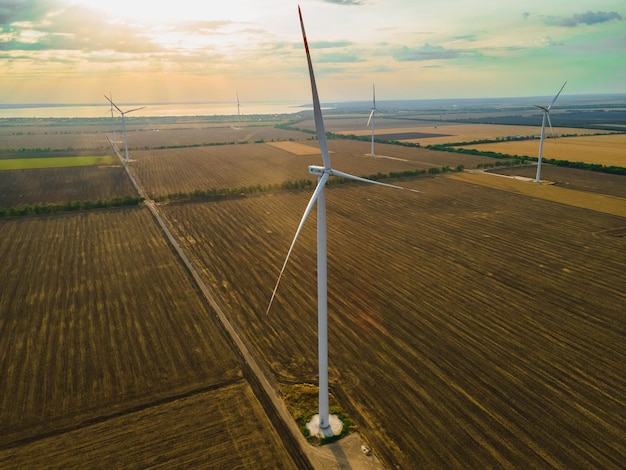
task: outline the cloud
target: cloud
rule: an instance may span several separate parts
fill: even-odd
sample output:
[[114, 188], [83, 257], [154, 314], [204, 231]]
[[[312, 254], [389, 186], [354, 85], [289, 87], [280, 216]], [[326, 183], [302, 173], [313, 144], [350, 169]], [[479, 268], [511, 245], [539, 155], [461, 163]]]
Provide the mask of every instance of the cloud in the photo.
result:
[[457, 40], [462, 40], [470, 42], [474, 42], [477, 40], [477, 36], [474, 34], [469, 34], [465, 35], [453, 36], [452, 39]]
[[49, 12], [54, 10], [56, 3], [52, 1], [44, 0], [2, 0], [0, 3], [0, 25], [7, 25], [16, 22], [27, 22], [38, 21], [45, 17]]
[[[237, 23], [235, 23], [228, 21], [180, 21], [180, 22], [161, 25], [166, 31], [176, 31], [188, 33], [190, 31], [198, 33], [208, 33], [206, 32], [214, 33], [223, 28]], [[251, 29], [245, 31], [257, 31], [252, 29]]]
[[441, 46], [433, 46], [427, 43], [418, 48], [410, 48], [405, 46], [393, 53], [393, 57], [400, 62], [417, 61], [440, 60], [455, 59], [468, 54], [465, 52], [459, 50], [447, 49]]
[[[162, 47], [151, 41], [145, 31], [125, 24], [115, 23], [95, 10], [79, 5], [72, 5], [61, 9], [43, 12], [36, 8], [15, 8], [11, 10], [11, 23], [3, 27], [4, 40], [0, 45], [0, 50], [11, 51], [69, 51], [101, 51], [105, 50], [126, 53], [162, 52]], [[12, 2], [21, 5], [36, 2]]]
[[546, 47], [551, 47], [564, 46], [564, 43], [555, 41], [550, 37], [548, 36], [544, 36], [540, 38], [539, 42], [541, 46]]
[[599, 11], [597, 12], [587, 11], [586, 13], [578, 14], [568, 18], [561, 18], [556, 20], [556, 26], [573, 27], [583, 24], [589, 25], [603, 23], [615, 20], [623, 21], [624, 17], [616, 12], [603, 12]]
[[320, 63], [352, 63], [361, 62], [364, 60], [359, 58], [356, 54], [348, 53], [334, 52], [329, 53], [325, 53], [320, 55], [316, 61]]
[[[322, 49], [337, 48], [346, 47], [352, 45], [353, 43], [349, 41], [341, 40], [336, 41], [314, 41], [310, 42], [310, 46], [314, 49]], [[301, 44], [299, 42], [297, 47], [301, 48]]]

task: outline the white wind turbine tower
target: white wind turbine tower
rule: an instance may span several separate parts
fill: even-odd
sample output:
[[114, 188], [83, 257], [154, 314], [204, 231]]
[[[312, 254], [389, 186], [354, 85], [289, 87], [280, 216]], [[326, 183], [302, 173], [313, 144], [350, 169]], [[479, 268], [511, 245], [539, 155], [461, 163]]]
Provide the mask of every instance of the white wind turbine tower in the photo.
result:
[[324, 125], [310, 55], [300, 8], [298, 7], [300, 21], [307, 60], [311, 84], [315, 123], [318, 141], [323, 160], [324, 166], [309, 166], [309, 173], [318, 176], [318, 183], [310, 200], [305, 210], [280, 272], [266, 312], [269, 312], [287, 263], [305, 222], [314, 205], [317, 203], [317, 274], [318, 306], [318, 345], [319, 367], [319, 414], [307, 425], [313, 434], [322, 437], [329, 437], [341, 431], [341, 423], [337, 417], [333, 417], [334, 430], [331, 425], [329, 413], [328, 372], [327, 301], [327, 263], [325, 186], [330, 176], [337, 176], [356, 181], [370, 183], [398, 189], [407, 189], [414, 192], [419, 191], [394, 185], [374, 181], [359, 177], [336, 170], [331, 167]]
[[373, 102], [371, 111], [366, 127], [370, 126], [370, 122], [371, 124], [371, 128], [372, 132], [371, 137], [371, 156], [375, 156], [374, 149], [374, 139], [375, 135], [374, 126], [374, 114], [376, 110], [375, 95], [375, 86], [373, 83]]
[[125, 150], [125, 162], [128, 163], [129, 159], [128, 149], [127, 144], [126, 130], [125, 123], [125, 115], [132, 112], [145, 108], [146, 107], [141, 107], [132, 109], [127, 111], [122, 111], [108, 96], [104, 95], [106, 99], [110, 102], [112, 106], [116, 108], [121, 115], [122, 119], [122, 124], [123, 138]]
[[553, 99], [549, 106], [545, 107], [544, 106], [536, 105], [534, 106], [542, 110], [543, 114], [539, 151], [537, 171], [536, 174], [535, 182], [540, 183], [541, 181], [540, 177], [541, 175], [542, 154], [545, 135], [545, 125], [547, 120], [549, 125], [552, 133], [552, 128], [549, 114], [551, 109], [567, 82], [567, 80]]

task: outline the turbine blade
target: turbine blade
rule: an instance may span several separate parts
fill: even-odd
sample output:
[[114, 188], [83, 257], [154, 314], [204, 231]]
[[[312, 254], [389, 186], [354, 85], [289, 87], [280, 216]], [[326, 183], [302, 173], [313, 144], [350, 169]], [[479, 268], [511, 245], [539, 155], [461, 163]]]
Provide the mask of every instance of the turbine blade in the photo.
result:
[[124, 114], [127, 114], [138, 110], [143, 109], [146, 107], [144, 106], [141, 107], [132, 109], [124, 112]]
[[373, 83], [373, 109], [376, 109], [375, 91], [375, 86]]
[[324, 126], [318, 94], [307, 40], [302, 16], [300, 7], [298, 5], [298, 10], [303, 38], [307, 59], [311, 85], [314, 113], [314, 117], [318, 141], [322, 156], [325, 169], [330, 169], [330, 160], [326, 136]]
[[548, 123], [550, 127], [550, 131], [553, 138], [555, 137], [553, 131], [550, 119], [550, 116], [549, 111], [546, 111], [546, 115]]
[[366, 127], [369, 127], [371, 121], [374, 114], [375, 109], [373, 108], [369, 116]]
[[103, 96], [110, 102], [112, 106], [116, 108], [118, 112], [122, 113], [121, 109], [116, 105], [115, 104], [110, 98], [105, 95]]
[[565, 81], [561, 88], [548, 107], [548, 110], [550, 110], [553, 104], [554, 104], [558, 97], [561, 93], [567, 82], [568, 81]]
[[346, 173], [333, 169], [330, 172], [331, 175], [341, 177], [352, 180], [362, 182], [379, 185], [396, 189], [400, 189], [420, 193], [421, 191], [414, 189], [396, 185], [389, 184], [360, 177]]
[[276, 295], [277, 290], [290, 257], [296, 242], [301, 232], [305, 222], [312, 209], [325, 185], [329, 177], [329, 173], [324, 173], [321, 177], [315, 190], [305, 210], [290, 247], [285, 260], [281, 269], [275, 286], [266, 311], [266, 315], [269, 314], [272, 304]]

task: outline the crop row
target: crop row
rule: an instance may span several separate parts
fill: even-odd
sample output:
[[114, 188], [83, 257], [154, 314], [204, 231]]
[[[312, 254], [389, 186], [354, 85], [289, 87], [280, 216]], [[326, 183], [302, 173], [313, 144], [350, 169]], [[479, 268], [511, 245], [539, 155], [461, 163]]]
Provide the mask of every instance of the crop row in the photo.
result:
[[241, 367], [215, 317], [200, 298], [186, 271], [174, 255], [145, 207], [49, 217], [0, 221], [0, 254], [4, 267], [0, 273], [0, 323], [2, 331], [0, 338], [0, 372], [0, 447], [20, 440], [74, 426], [89, 420], [158, 401], [166, 397], [241, 377]]
[[118, 197], [136, 196], [136, 192], [132, 186], [122, 166], [115, 167], [83, 167], [55, 168], [24, 170], [0, 171], [0, 207], [6, 208], [27, 205], [41, 205], [74, 201], [87, 201], [108, 200]]

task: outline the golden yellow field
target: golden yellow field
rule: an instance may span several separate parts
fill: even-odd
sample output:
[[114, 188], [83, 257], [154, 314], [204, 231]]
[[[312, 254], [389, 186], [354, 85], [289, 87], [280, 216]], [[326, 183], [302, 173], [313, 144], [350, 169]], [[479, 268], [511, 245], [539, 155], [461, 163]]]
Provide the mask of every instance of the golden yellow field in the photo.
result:
[[[378, 138], [384, 139], [385, 134], [427, 133], [424, 137], [401, 139], [394, 139], [408, 142], [413, 142], [425, 145], [472, 141], [510, 136], [540, 136], [541, 126], [519, 126], [487, 124], [453, 124], [441, 123], [436, 125], [416, 126], [393, 128], [387, 128], [376, 131]], [[583, 134], [606, 132], [593, 130], [559, 127], [554, 127], [552, 132], [556, 135], [563, 134]], [[360, 135], [371, 135], [371, 129], [363, 129], [361, 130], [348, 130], [338, 131], [338, 133]], [[432, 134], [444, 134], [440, 136], [432, 136]]]
[[306, 155], [314, 155], [320, 153], [319, 147], [315, 147], [313, 146], [290, 141], [283, 141], [279, 142], [268, 142], [267, 144], [276, 148], [284, 150], [292, 154], [301, 156]]
[[[544, 142], [543, 153], [543, 158], [553, 158], [561, 160], [575, 161], [612, 166], [626, 166], [626, 134], [618, 134], [614, 135], [601, 135], [548, 139]], [[539, 144], [538, 140], [501, 142], [468, 146], [466, 147], [484, 151], [491, 151], [523, 156], [538, 156]]]

